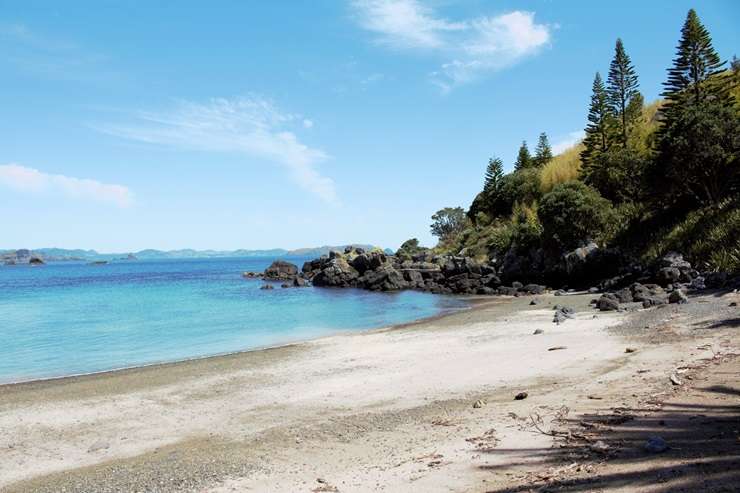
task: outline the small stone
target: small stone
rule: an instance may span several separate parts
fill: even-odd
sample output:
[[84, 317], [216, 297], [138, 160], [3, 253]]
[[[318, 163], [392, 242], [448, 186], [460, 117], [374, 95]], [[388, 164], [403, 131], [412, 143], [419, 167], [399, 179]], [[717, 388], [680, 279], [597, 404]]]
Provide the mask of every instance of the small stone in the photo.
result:
[[567, 346], [557, 346], [549, 348], [548, 347], [548, 351], [564, 350], [567, 349]]
[[589, 448], [593, 451], [601, 453], [605, 453], [609, 451], [610, 447], [608, 444], [603, 441], [599, 440], [591, 444]]
[[515, 396], [515, 400], [523, 400], [527, 398], [528, 397], [528, 393], [526, 392], [520, 392]]
[[476, 400], [473, 405], [473, 408], [478, 409], [484, 407], [486, 403], [483, 400], [479, 399], [480, 400]]
[[637, 349], [633, 347], [628, 347], [625, 349], [625, 353], [633, 353], [637, 351]]
[[532, 299], [529, 304], [530, 305], [532, 306], [540, 304], [538, 303], [540, 302], [536, 299]]
[[670, 375], [670, 380], [673, 385], [678, 386], [683, 385], [683, 383], [678, 377], [675, 373]]
[[545, 333], [544, 332], [544, 330], [539, 328], [533, 332], [533, 335], [537, 335]]
[[737, 307], [738, 305], [738, 303], [733, 301], [729, 305], [729, 307]]
[[645, 444], [644, 447], [645, 450], [650, 453], [661, 453], [665, 451], [669, 448], [667, 444], [664, 439], [658, 436], [654, 436], [649, 438]]

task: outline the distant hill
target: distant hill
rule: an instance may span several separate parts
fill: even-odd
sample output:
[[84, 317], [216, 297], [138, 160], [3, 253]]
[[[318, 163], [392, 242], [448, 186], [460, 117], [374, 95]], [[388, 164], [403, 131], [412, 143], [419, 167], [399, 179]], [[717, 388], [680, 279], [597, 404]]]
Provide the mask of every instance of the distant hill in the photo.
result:
[[[49, 248], [41, 248], [30, 251], [25, 249], [11, 250], [0, 250], [0, 263], [27, 263], [26, 259], [34, 256], [49, 261], [137, 260], [205, 258], [248, 257], [318, 257], [328, 254], [331, 250], [342, 251], [349, 245], [342, 245], [338, 246], [325, 246], [292, 250], [280, 249], [252, 250], [243, 249], [223, 251], [219, 250], [203, 250], [185, 249], [165, 251], [153, 249], [147, 249], [136, 252], [126, 253], [100, 253], [94, 250]], [[353, 244], [352, 246], [370, 250], [377, 247], [370, 245]]]

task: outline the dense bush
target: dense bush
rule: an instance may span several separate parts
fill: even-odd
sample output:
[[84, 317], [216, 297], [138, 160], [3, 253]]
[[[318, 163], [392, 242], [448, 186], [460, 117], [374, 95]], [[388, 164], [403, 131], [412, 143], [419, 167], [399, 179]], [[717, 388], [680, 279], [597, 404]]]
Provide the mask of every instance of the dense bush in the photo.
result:
[[396, 253], [398, 257], [404, 260], [410, 259], [414, 256], [429, 249], [420, 246], [417, 238], [413, 238], [404, 242], [399, 248]]
[[649, 160], [642, 154], [630, 148], [615, 147], [596, 156], [592, 167], [584, 169], [583, 181], [597, 190], [604, 197], [617, 204], [638, 201], [644, 188], [643, 183], [644, 174], [649, 165]]
[[556, 186], [551, 192], [543, 197], [539, 205], [538, 213], [543, 229], [543, 237], [545, 241], [550, 242], [566, 249], [578, 247], [582, 243], [588, 240], [601, 241], [606, 237], [616, 218], [611, 203], [599, 195], [597, 191], [581, 182], [573, 181]]

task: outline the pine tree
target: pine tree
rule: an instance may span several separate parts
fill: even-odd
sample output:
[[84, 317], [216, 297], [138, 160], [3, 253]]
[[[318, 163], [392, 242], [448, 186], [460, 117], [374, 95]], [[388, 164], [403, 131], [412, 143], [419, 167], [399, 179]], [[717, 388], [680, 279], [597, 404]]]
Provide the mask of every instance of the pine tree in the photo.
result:
[[527, 145], [526, 141], [523, 141], [519, 149], [517, 157], [514, 166], [515, 171], [519, 171], [531, 167], [532, 163], [532, 158]]
[[538, 143], [536, 147], [535, 154], [533, 161], [533, 165], [540, 168], [546, 165], [553, 157], [551, 147], [546, 133], [542, 132], [538, 139]]
[[709, 78], [721, 71], [724, 64], [713, 47], [710, 34], [700, 21], [695, 11], [690, 9], [681, 31], [681, 38], [677, 47], [677, 56], [673, 61], [673, 65], [668, 71], [668, 80], [664, 83], [665, 89], [663, 94], [668, 100], [662, 111], [666, 114], [674, 104], [681, 104], [702, 103], [709, 95], [722, 96], [722, 91], [717, 91], [718, 87], [708, 84]]
[[587, 175], [591, 164], [598, 155], [606, 151], [609, 147], [609, 121], [612, 116], [607, 97], [606, 89], [599, 72], [597, 72], [593, 81], [591, 101], [587, 118], [588, 123], [585, 129], [585, 137], [583, 142], [585, 147], [580, 156], [583, 166], [584, 175]]
[[503, 175], [503, 163], [501, 159], [497, 158], [491, 158], [489, 160], [485, 175], [484, 190], [486, 192], [496, 191], [499, 189]]
[[628, 118], [627, 108], [631, 99], [636, 95], [639, 84], [637, 76], [630, 59], [625, 50], [621, 39], [617, 39], [615, 49], [615, 54], [610, 66], [607, 83], [607, 96], [610, 107], [617, 120], [618, 137], [623, 147], [627, 146], [629, 130], [631, 123]]

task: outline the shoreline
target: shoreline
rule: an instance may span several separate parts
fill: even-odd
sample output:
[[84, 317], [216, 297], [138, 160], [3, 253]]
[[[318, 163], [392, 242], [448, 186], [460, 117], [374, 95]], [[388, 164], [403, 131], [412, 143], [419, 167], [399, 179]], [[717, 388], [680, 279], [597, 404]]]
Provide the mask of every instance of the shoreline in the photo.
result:
[[[248, 490], [270, 492], [355, 491], [364, 492], [417, 490], [431, 493], [508, 491], [531, 471], [547, 470], [559, 448], [553, 436], [533, 432], [527, 416], [542, 416], [545, 431], [565, 407], [577, 416], [599, 415], [610, 409], [643, 409], [677, 389], [667, 377], [678, 368], [699, 367], [702, 361], [738, 351], [732, 337], [737, 329], [737, 309], [728, 307], [740, 294], [696, 296], [688, 305], [670, 305], [634, 312], [599, 312], [588, 306], [590, 295], [538, 296], [539, 306], [529, 306], [530, 297], [483, 299], [469, 309], [396, 326], [322, 337], [289, 346], [120, 371], [0, 387], [0, 451], [0, 490], [10, 493], [43, 492], [136, 491], [223, 493]], [[566, 304], [576, 309], [575, 317], [559, 325], [552, 322], [554, 304]], [[520, 391], [529, 393], [524, 400], [513, 399]]]
[[[467, 305], [458, 309], [451, 309], [439, 314], [423, 317], [408, 322], [357, 330], [351, 330], [345, 329], [320, 336], [272, 345], [250, 348], [169, 361], [162, 361], [95, 371], [58, 376], [34, 378], [24, 380], [5, 382], [0, 381], [0, 393], [4, 390], [26, 386], [60, 383], [92, 378], [115, 374], [122, 374], [144, 370], [154, 370], [175, 365], [180, 365], [212, 359], [225, 358], [248, 354], [294, 347], [328, 338], [337, 336], [388, 331], [403, 329], [453, 316], [459, 313], [477, 309], [495, 301], [479, 296], [458, 296], [466, 301]], [[497, 298], [508, 298], [503, 295]]]

